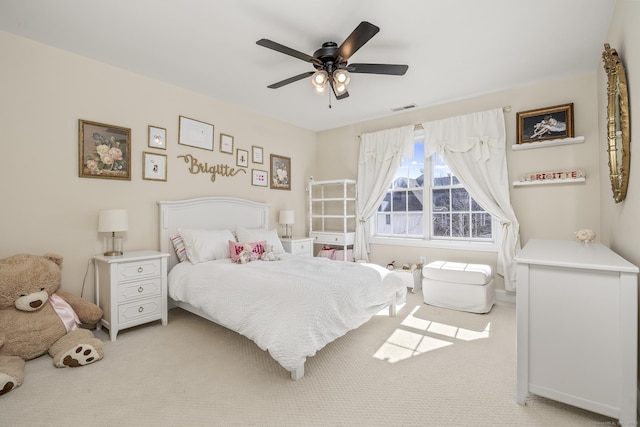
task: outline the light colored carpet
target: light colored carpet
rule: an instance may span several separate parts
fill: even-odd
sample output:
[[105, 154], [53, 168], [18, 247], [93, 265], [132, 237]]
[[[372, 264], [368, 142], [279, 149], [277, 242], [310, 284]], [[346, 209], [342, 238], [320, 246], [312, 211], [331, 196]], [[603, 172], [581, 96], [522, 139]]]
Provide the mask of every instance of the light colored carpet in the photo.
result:
[[408, 295], [407, 303], [395, 318], [379, 315], [361, 327], [330, 344], [307, 361], [305, 377], [297, 382], [291, 381], [288, 372], [250, 341], [232, 332], [179, 309], [170, 310], [168, 326], [163, 327], [158, 322], [122, 331], [115, 342], [110, 342], [104, 330], [94, 334], [105, 342], [105, 359], [87, 367], [55, 369], [48, 354], [27, 363], [25, 382], [21, 387], [0, 398], [0, 426], [214, 426], [218, 425], [305, 426], [601, 426], [617, 424], [612, 419], [535, 396], [530, 397], [525, 407], [515, 403], [516, 372], [515, 306], [499, 302], [488, 315], [465, 313], [424, 305], [421, 293]]

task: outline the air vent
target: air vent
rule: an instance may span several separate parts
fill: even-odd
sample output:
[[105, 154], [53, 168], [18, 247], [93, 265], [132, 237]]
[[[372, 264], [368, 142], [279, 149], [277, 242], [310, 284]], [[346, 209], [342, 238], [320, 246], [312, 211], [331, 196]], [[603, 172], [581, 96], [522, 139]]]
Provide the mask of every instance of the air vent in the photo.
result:
[[393, 108], [392, 111], [396, 112], [411, 109], [416, 107], [415, 103], [410, 105], [408, 105], [400, 107]]

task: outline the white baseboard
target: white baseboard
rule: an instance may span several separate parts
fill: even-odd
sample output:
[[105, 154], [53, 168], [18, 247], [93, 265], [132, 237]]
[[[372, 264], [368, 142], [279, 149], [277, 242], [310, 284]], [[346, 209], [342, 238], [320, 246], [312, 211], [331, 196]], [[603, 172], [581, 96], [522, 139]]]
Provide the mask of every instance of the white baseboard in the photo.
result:
[[496, 301], [506, 302], [515, 304], [516, 302], [516, 294], [513, 292], [509, 292], [505, 290], [501, 289], [496, 289], [495, 291]]

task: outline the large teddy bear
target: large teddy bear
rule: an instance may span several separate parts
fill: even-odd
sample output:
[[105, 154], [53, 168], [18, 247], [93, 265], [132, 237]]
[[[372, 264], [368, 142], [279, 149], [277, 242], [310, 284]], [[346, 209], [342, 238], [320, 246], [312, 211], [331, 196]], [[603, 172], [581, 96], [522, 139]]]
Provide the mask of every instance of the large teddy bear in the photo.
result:
[[23, 380], [25, 361], [36, 358], [47, 352], [50, 354], [56, 367], [78, 367], [100, 360], [104, 354], [102, 341], [94, 337], [90, 330], [78, 328], [79, 323], [96, 324], [102, 316], [102, 310], [95, 304], [66, 292], [60, 290], [62, 256], [54, 254], [46, 254], [42, 256], [22, 254], [0, 260], [0, 396], [21, 385]]

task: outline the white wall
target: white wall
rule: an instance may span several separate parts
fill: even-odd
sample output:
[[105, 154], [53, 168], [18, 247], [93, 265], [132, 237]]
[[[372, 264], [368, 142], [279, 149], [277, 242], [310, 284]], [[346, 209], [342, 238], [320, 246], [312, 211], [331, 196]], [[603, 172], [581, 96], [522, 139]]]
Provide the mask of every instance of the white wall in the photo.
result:
[[[0, 247], [0, 259], [19, 253], [41, 254], [52, 251], [63, 255], [63, 289], [80, 294], [89, 258], [102, 250], [102, 236], [97, 233], [97, 220], [99, 209], [126, 208], [129, 212], [129, 228], [124, 242], [125, 250], [158, 249], [157, 201], [216, 195], [241, 197], [271, 203], [271, 225], [275, 227], [279, 209], [294, 209], [300, 219], [305, 217], [305, 177], [313, 173], [316, 135], [312, 132], [266, 118], [243, 109], [107, 65], [5, 33], [0, 32], [0, 52], [2, 56], [0, 71], [0, 126], [1, 136], [0, 175], [2, 203], [0, 231], [3, 241]], [[88, 120], [130, 128], [132, 133], [131, 181], [79, 178], [78, 173], [78, 119]], [[218, 152], [220, 132], [235, 136], [235, 147], [250, 151], [252, 145], [263, 146], [265, 161], [262, 165], [250, 164], [246, 174], [218, 178], [212, 183], [208, 175], [191, 175], [179, 154], [191, 154], [203, 162], [235, 166], [235, 156]], [[292, 158], [292, 191], [287, 191], [251, 186], [250, 168], [269, 170], [269, 154], [278, 154]], [[177, 144], [179, 114], [210, 123], [215, 127], [215, 148], [213, 152]], [[142, 180], [142, 151], [150, 151], [168, 155], [168, 182]], [[168, 130], [168, 150], [154, 150], [147, 146], [148, 125], [164, 127]], [[83, 296], [93, 300], [93, 270], [90, 268]], [[296, 236], [306, 233], [304, 221], [298, 221], [294, 229]]]
[[605, 146], [607, 139], [606, 121], [607, 101], [606, 93], [607, 87], [606, 76], [604, 72], [598, 74], [598, 122], [602, 124], [599, 135], [602, 148], [599, 152], [599, 161], [601, 169], [601, 183], [602, 191], [600, 195], [602, 240], [618, 253], [636, 265], [640, 265], [640, 226], [638, 222], [640, 207], [640, 140], [640, 128], [634, 125], [640, 123], [637, 118], [640, 113], [640, 25], [640, 1], [618, 0], [610, 28], [607, 41], [617, 52], [625, 66], [628, 85], [630, 106], [631, 152], [630, 176], [626, 200], [618, 204], [614, 203], [608, 175], [608, 160]]
[[[600, 221], [599, 200], [600, 184], [598, 160], [598, 153], [602, 148], [598, 141], [597, 78], [594, 72], [516, 89], [398, 114], [390, 117], [323, 132], [318, 135], [318, 154], [317, 179], [357, 178], [358, 134], [374, 131], [511, 105], [511, 112], [505, 114], [507, 138], [507, 163], [511, 182], [526, 173], [559, 169], [583, 169], [587, 177], [586, 183], [519, 187], [510, 189], [512, 204], [520, 222], [521, 240], [523, 244], [531, 238], [573, 239], [573, 232], [581, 228], [593, 228], [598, 234]], [[511, 146], [516, 143], [516, 112], [574, 102], [575, 135], [584, 136], [586, 141], [581, 144], [513, 151]], [[429, 260], [439, 259], [489, 264], [496, 268], [496, 253], [461, 251], [447, 251], [405, 246], [371, 245], [370, 261], [384, 265], [393, 260], [396, 264], [415, 263], [422, 254]], [[504, 289], [504, 282], [497, 276], [496, 287]], [[418, 90], [430, 90], [427, 85]]]

